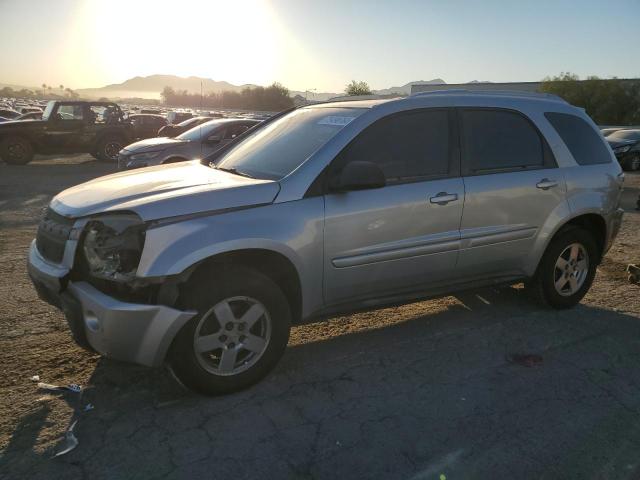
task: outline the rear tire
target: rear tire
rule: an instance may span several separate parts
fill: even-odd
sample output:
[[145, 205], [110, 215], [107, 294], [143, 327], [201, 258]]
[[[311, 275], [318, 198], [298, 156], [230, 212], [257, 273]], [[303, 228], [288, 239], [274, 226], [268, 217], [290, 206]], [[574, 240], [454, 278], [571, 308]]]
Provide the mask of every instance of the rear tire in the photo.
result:
[[97, 158], [102, 161], [115, 162], [117, 161], [119, 151], [125, 146], [125, 142], [121, 137], [115, 136], [106, 136], [98, 141], [95, 151]]
[[291, 318], [290, 308], [285, 296], [277, 285], [269, 278], [253, 269], [238, 266], [230, 268], [215, 276], [207, 272], [196, 274], [184, 295], [184, 307], [195, 310], [199, 313], [183, 327], [174, 340], [168, 358], [171, 369], [181, 383], [193, 390], [208, 395], [225, 394], [246, 388], [258, 382], [272, 370], [284, 353], [289, 337]]
[[552, 240], [548, 246], [541, 260], [535, 275], [530, 281], [525, 284], [527, 290], [536, 301], [543, 305], [558, 309], [566, 309], [575, 306], [585, 295], [592, 284], [600, 258], [599, 250], [593, 235], [587, 230], [577, 227], [572, 227], [559, 232]]
[[24, 165], [29, 163], [33, 159], [34, 151], [30, 142], [22, 137], [13, 136], [4, 139], [0, 145], [0, 155], [5, 163], [13, 165]]

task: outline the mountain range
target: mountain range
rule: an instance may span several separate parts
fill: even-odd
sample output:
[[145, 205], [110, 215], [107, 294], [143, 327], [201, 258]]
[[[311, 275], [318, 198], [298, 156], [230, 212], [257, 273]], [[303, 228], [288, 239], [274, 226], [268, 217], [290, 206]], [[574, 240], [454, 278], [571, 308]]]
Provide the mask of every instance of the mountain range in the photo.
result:
[[[218, 93], [224, 91], [239, 91], [248, 87], [256, 87], [256, 85], [250, 84], [235, 85], [225, 81], [218, 81], [207, 78], [193, 76], [187, 77], [181, 77], [173, 75], [152, 75], [145, 77], [137, 76], [118, 84], [112, 84], [97, 88], [78, 89], [74, 90], [83, 98], [94, 99], [105, 97], [113, 99], [138, 97], [143, 98], [159, 98], [159, 94], [165, 86], [169, 86], [176, 90], [186, 90], [191, 93], [198, 93], [202, 90], [204, 94], [213, 92]], [[408, 95], [411, 89], [411, 85], [416, 83], [445, 84], [444, 80], [438, 78], [427, 81], [413, 81], [402, 86], [392, 87], [374, 91], [374, 93], [384, 95], [391, 95], [395, 94]], [[344, 94], [340, 92], [318, 92], [290, 91], [291, 96], [299, 95], [311, 99], [323, 101]]]
[[[208, 78], [194, 76], [184, 77], [173, 75], [163, 75], [157, 74], [144, 77], [137, 76], [117, 84], [111, 84], [97, 88], [74, 89], [83, 99], [97, 99], [104, 97], [115, 100], [133, 98], [160, 99], [160, 93], [166, 85], [176, 90], [185, 90], [191, 93], [198, 93], [202, 90], [204, 94], [213, 92], [218, 93], [224, 91], [240, 91], [245, 88], [258, 86], [253, 84], [245, 84], [237, 85], [224, 81], [218, 81]], [[415, 84], [447, 84], [444, 80], [437, 78], [430, 80], [413, 81], [400, 86], [395, 86], [372, 91], [380, 95], [409, 95], [411, 91], [411, 86]], [[324, 92], [291, 90], [289, 94], [293, 97], [298, 95], [312, 100], [323, 101], [339, 96], [344, 95], [344, 92]], [[0, 88], [8, 86], [16, 90], [26, 88], [39, 91], [40, 87], [27, 87], [15, 85], [0, 84]], [[474, 80], [468, 83], [490, 83]]]

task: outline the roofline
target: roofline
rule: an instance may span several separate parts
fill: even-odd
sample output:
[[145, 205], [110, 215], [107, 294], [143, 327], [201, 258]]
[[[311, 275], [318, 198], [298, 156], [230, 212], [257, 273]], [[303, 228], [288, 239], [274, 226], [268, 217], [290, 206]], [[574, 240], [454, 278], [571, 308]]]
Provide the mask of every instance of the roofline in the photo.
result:
[[550, 100], [568, 104], [568, 102], [559, 96], [554, 94], [512, 90], [484, 90], [452, 89], [441, 89], [443, 90], [438, 90], [419, 92], [410, 95], [410, 98], [415, 97], [438, 95], [454, 95], [459, 94], [468, 95], [493, 96], [516, 97], [524, 97]]

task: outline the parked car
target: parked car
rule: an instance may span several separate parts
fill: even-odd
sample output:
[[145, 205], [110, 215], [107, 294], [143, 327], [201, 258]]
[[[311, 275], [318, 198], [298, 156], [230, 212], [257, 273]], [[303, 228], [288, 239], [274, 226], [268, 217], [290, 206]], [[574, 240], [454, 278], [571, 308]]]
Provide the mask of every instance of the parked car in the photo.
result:
[[285, 351], [291, 325], [300, 321], [427, 298], [475, 287], [525, 282], [526, 290], [543, 304], [562, 310], [578, 304], [590, 287], [598, 265], [619, 231], [622, 214], [619, 205], [624, 174], [597, 128], [584, 111], [549, 95], [447, 91], [419, 94], [402, 99], [318, 104], [302, 107], [267, 120], [237, 141], [200, 162], [189, 162], [114, 174], [68, 189], [53, 199], [29, 251], [28, 269], [40, 297], [64, 310], [77, 343], [107, 356], [144, 365], [167, 364], [187, 387], [209, 394], [232, 392], [257, 382], [271, 370]]
[[193, 115], [191, 112], [175, 111], [171, 111], [167, 113], [167, 120], [169, 125], [177, 124], [183, 122], [183, 121], [193, 117]]
[[180, 162], [205, 157], [229, 143], [239, 135], [260, 122], [252, 120], [230, 119], [215, 119], [195, 127], [174, 138], [160, 137], [143, 140], [127, 146], [120, 151], [118, 158], [118, 169], [125, 170], [156, 165]]
[[9, 120], [11, 120], [15, 119], [21, 115], [21, 113], [15, 110], [9, 109], [0, 109], [0, 116]]
[[22, 114], [14, 120], [41, 120], [42, 118], [42, 111], [33, 111], [26, 113]]
[[636, 171], [640, 169], [640, 129], [624, 129], [613, 133], [606, 137], [608, 142], [621, 165], [624, 170]]
[[34, 107], [26, 106], [27, 107], [23, 107], [19, 110], [21, 114], [25, 114], [33, 112], [36, 112], [42, 114], [43, 110], [42, 109], [38, 107]]
[[193, 117], [175, 125], [166, 125], [160, 128], [157, 133], [157, 137], [168, 137], [172, 138], [185, 132], [190, 129], [213, 119], [214, 117], [200, 116], [198, 117]]
[[119, 149], [133, 140], [131, 124], [124, 120], [122, 112], [115, 103], [107, 102], [61, 101], [50, 101], [42, 116], [42, 120], [5, 122], [0, 125], [0, 156], [6, 163], [23, 165], [30, 162], [35, 154], [88, 153], [102, 160], [116, 160]]
[[621, 130], [621, 128], [620, 127], [616, 127], [614, 128], [603, 128], [601, 129], [601, 133], [606, 137], [616, 132]]
[[160, 129], [167, 125], [167, 121], [166, 118], [160, 115], [144, 114], [131, 114], [128, 118], [132, 125], [133, 135], [135, 139], [143, 139], [155, 137], [159, 129]]

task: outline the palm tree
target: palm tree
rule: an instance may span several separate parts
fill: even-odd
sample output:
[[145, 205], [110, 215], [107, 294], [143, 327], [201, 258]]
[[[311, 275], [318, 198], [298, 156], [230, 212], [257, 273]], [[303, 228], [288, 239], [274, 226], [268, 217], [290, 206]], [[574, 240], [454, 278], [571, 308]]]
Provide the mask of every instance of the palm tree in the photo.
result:
[[47, 86], [44, 82], [41, 86], [43, 90], [43, 95], [45, 95]]
[[59, 88], [61, 92], [61, 94], [64, 90], [64, 86], [65, 85], [61, 84], [60, 83]]

